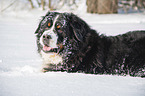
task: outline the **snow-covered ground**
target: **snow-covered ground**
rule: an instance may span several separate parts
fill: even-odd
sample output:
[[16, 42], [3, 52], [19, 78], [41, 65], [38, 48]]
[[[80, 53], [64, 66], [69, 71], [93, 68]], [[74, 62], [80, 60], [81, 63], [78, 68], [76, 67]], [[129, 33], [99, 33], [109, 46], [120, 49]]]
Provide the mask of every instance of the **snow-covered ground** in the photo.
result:
[[[34, 33], [37, 27], [39, 22], [40, 16], [44, 15], [46, 12], [41, 11], [33, 9], [33, 10], [20, 12], [7, 14], [7, 12], [0, 13], [0, 96], [145, 96], [145, 80], [144, 78], [125, 76], [99, 75], [77, 73], [55, 72], [51, 72], [43, 73], [40, 71], [42, 62], [42, 60], [37, 52], [36, 42]], [[128, 31], [137, 30], [145, 30], [145, 13], [118, 14], [105, 15], [91, 14], [75, 12], [82, 18], [93, 28], [97, 30], [100, 34], [102, 33], [108, 35], [116, 35], [124, 33]]]

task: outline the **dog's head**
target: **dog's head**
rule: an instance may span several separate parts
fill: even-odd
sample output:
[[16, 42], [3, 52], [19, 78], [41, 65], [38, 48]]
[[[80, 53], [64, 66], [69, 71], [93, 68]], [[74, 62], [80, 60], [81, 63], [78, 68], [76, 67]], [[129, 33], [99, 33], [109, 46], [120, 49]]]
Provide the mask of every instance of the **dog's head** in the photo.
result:
[[[80, 61], [82, 61], [82, 54], [80, 54], [85, 46], [86, 45], [88, 44], [87, 39], [89, 38], [89, 34], [88, 33], [90, 29], [88, 25], [85, 22], [75, 15], [71, 13], [64, 13], [52, 12], [48, 12], [42, 19], [35, 33], [37, 36], [37, 40], [38, 50], [42, 56], [45, 60], [46, 61], [47, 61], [48, 58], [50, 62], [47, 62], [48, 63], [53, 63], [55, 66], [56, 64], [55, 68], [60, 63], [61, 63], [60, 66], [70, 67], [71, 68], [69, 69], [76, 68], [76, 64], [74, 63], [79, 63], [74, 61], [78, 61], [80, 57]], [[50, 57], [55, 57], [58, 56], [58, 57], [55, 63], [53, 58]], [[61, 59], [59, 61], [58, 58]], [[49, 56], [46, 56], [47, 55]], [[79, 55], [79, 58], [78, 57]]]

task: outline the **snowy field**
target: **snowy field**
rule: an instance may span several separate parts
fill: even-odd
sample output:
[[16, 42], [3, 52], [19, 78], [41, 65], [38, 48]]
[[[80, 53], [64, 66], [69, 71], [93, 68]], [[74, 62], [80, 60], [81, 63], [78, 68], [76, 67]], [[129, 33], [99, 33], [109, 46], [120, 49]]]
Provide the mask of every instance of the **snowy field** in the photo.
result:
[[[40, 71], [42, 62], [42, 60], [37, 52], [36, 42], [34, 33], [36, 29], [39, 22], [40, 16], [44, 15], [47, 12], [41, 12], [37, 10], [33, 10], [30, 12], [22, 12], [18, 14], [13, 13], [9, 14], [3, 13], [0, 14], [0, 96], [145, 96], [145, 78], [133, 77], [127, 76], [97, 75], [78, 73], [55, 72], [51, 72], [43, 73]], [[93, 28], [97, 30], [101, 34], [112, 35], [116, 35], [124, 33], [128, 31], [139, 30], [145, 30], [145, 13], [118, 14], [108, 15], [104, 15], [90, 14], [82, 13], [84, 14], [77, 14], [86, 21]]]

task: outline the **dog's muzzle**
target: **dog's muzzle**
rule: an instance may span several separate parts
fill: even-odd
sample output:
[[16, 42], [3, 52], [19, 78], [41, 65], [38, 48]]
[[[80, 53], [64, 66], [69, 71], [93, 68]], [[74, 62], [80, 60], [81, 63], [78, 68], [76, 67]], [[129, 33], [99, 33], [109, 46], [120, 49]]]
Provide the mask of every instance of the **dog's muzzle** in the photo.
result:
[[43, 38], [42, 41], [43, 39], [43, 44], [47, 46], [49, 46], [49, 42], [51, 38], [52, 39], [53, 38], [49, 35], [45, 34], [44, 36], [43, 34]]
[[42, 40], [43, 44], [42, 49], [45, 53], [52, 52], [58, 53], [63, 49], [63, 45], [61, 44], [57, 44], [57, 47], [54, 47], [54, 48], [50, 46], [50, 41], [52, 40], [52, 36], [50, 35], [45, 34], [44, 36], [43, 34]]

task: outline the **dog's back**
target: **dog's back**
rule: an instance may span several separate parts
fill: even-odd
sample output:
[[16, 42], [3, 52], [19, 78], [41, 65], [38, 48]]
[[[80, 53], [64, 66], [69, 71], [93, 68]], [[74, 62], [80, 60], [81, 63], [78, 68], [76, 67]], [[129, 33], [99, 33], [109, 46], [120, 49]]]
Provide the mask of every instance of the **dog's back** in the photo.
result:
[[105, 56], [104, 58], [106, 62], [105, 63], [105, 69], [107, 73], [124, 75], [129, 74], [133, 76], [144, 76], [145, 74], [145, 31], [132, 31], [134, 32], [129, 32], [125, 34], [116, 36], [114, 37], [108, 37], [104, 46], [105, 46], [104, 53], [103, 55]]

